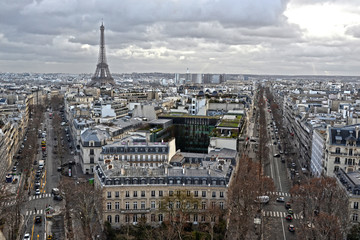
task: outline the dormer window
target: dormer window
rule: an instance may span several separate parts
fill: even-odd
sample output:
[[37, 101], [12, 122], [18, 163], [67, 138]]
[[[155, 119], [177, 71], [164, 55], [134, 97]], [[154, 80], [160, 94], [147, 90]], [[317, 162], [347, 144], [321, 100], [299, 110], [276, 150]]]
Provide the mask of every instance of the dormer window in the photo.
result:
[[95, 141], [90, 141], [89, 144], [90, 142], [90, 147], [93, 147], [95, 145], [94, 142]]

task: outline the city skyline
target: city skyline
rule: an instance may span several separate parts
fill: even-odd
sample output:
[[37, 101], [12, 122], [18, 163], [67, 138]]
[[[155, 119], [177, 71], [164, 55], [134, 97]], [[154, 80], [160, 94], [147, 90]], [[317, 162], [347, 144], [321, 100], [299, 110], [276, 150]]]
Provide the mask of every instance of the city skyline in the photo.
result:
[[191, 73], [234, 73], [257, 74], [306, 75], [360, 75], [358, 67], [360, 49], [356, 46], [360, 44], [360, 10], [355, 0], [320, 0], [316, 1], [300, 0], [266, 0], [255, 2], [248, 0], [237, 1], [231, 0], [218, 1], [212, 0], [194, 1], [96, 1], [90, 2], [81, 0], [60, 2], [51, 0], [37, 1], [23, 1], [19, 2], [5, 1], [0, 3], [0, 56], [1, 72], [43, 72], [92, 73], [96, 65], [99, 46], [99, 26], [103, 18], [106, 29], [106, 41], [108, 63], [113, 73], [132, 72], [185, 72], [188, 67]]

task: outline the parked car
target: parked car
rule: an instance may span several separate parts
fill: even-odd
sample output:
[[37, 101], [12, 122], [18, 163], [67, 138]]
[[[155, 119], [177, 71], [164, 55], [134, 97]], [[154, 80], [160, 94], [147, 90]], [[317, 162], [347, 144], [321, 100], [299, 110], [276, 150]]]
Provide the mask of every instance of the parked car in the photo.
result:
[[280, 158], [280, 154], [276, 153], [278, 154], [274, 154], [274, 157], [278, 158], [279, 156]]
[[291, 214], [287, 214], [287, 216], [285, 218], [286, 220], [291, 221], [293, 220], [293, 216]]
[[40, 195], [40, 189], [36, 189], [35, 194], [36, 195]]
[[12, 169], [13, 172], [16, 172], [17, 171], [17, 167], [15, 165]]
[[284, 202], [285, 201], [284, 197], [279, 197], [275, 200], [278, 202]]
[[290, 202], [286, 202], [285, 204], [285, 208], [288, 209], [292, 208], [291, 207], [291, 203]]
[[55, 195], [53, 199], [57, 201], [62, 201], [63, 199], [64, 198], [60, 195]]
[[28, 233], [26, 233], [23, 238], [23, 240], [30, 240], [30, 234]]
[[289, 224], [288, 229], [290, 232], [295, 232], [295, 228], [294, 225], [290, 225]]
[[288, 214], [293, 214], [293, 212], [294, 214], [293, 209], [289, 208], [288, 210]]

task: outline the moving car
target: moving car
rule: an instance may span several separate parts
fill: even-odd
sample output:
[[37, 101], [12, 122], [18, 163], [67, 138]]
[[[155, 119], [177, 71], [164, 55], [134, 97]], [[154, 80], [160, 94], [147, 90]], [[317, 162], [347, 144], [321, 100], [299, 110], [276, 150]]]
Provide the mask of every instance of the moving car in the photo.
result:
[[288, 209], [292, 208], [291, 207], [291, 203], [290, 202], [286, 202], [285, 204], [285, 208]]
[[278, 154], [274, 154], [274, 158], [275, 156], [276, 158], [281, 156], [279, 155], [281, 154], [276, 153]]
[[291, 221], [293, 220], [293, 216], [290, 214], [288, 214], [285, 218], [286, 220]]
[[28, 233], [27, 232], [24, 236], [23, 240], [30, 240], [30, 234]]
[[279, 197], [275, 200], [278, 202], [284, 202], [285, 201], [284, 197]]
[[255, 200], [255, 202], [260, 203], [264, 203], [265, 204], [269, 202], [269, 196], [258, 196]]
[[35, 223], [41, 223], [42, 221], [42, 217], [40, 216], [36, 216], [35, 219]]
[[36, 195], [40, 195], [40, 189], [36, 189], [35, 194]]
[[289, 224], [288, 229], [290, 232], [295, 232], [295, 228], [294, 225], [290, 225]]
[[293, 209], [289, 208], [288, 210], [288, 214], [293, 214], [293, 212], [294, 214]]

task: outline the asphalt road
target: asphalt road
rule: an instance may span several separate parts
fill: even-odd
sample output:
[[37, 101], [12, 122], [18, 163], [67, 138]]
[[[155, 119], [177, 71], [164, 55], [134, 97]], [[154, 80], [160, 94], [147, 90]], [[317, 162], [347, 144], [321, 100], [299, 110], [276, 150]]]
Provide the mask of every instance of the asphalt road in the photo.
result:
[[[268, 204], [261, 206], [262, 210], [262, 220], [263, 224], [262, 229], [264, 239], [282, 239], [286, 240], [291, 239], [296, 239], [296, 231], [294, 234], [288, 230], [288, 225], [292, 224], [296, 226], [297, 220], [301, 217], [297, 212], [293, 216], [294, 218], [291, 222], [285, 219], [288, 213], [283, 202], [277, 202], [275, 198], [284, 197], [285, 202], [292, 200], [289, 192], [292, 186], [292, 183], [290, 179], [290, 173], [286, 162], [289, 162], [290, 156], [281, 154], [281, 157], [274, 157], [274, 154], [280, 153], [278, 146], [280, 143], [283, 150], [283, 143], [279, 136], [275, 133], [273, 124], [272, 115], [265, 106], [266, 118], [267, 137], [268, 139], [267, 146], [269, 150], [268, 162], [264, 163], [264, 174], [272, 178], [274, 182], [275, 188], [275, 192], [268, 193], [270, 200]], [[250, 118], [249, 125], [247, 129], [247, 133], [250, 140], [246, 143], [244, 145], [248, 144], [247, 153], [251, 159], [256, 159], [256, 154], [259, 142], [258, 135], [259, 137], [259, 109]], [[281, 162], [281, 158], [287, 159], [285, 163]]]
[[[43, 158], [41, 147], [40, 148], [36, 158], [38, 160], [45, 160], [45, 165], [42, 174], [41, 180], [40, 195], [35, 195], [34, 181], [35, 174], [38, 169], [38, 165], [34, 165], [34, 167], [30, 182], [31, 186], [30, 187], [31, 191], [30, 195], [26, 197], [27, 201], [24, 205], [22, 212], [24, 219], [24, 226], [25, 228], [24, 233], [30, 233], [31, 239], [36, 239], [41, 240], [46, 239], [47, 234], [51, 233], [52, 220], [48, 221], [46, 218], [46, 214], [45, 209], [49, 206], [55, 209], [56, 212], [61, 211], [64, 205], [64, 201], [57, 201], [53, 200], [53, 196], [51, 193], [52, 189], [59, 186], [60, 178], [61, 173], [57, 171], [57, 167], [61, 165], [53, 151], [55, 141], [54, 138], [54, 131], [52, 125], [52, 119], [49, 119], [49, 115], [46, 111], [44, 123], [42, 125], [42, 130], [46, 130], [46, 149], [47, 157]], [[71, 157], [68, 146], [64, 146], [65, 150], [65, 160]], [[36, 224], [34, 220], [36, 216], [41, 216], [42, 222]], [[38, 138], [39, 144], [43, 138]], [[58, 236], [63, 234], [56, 233]]]

